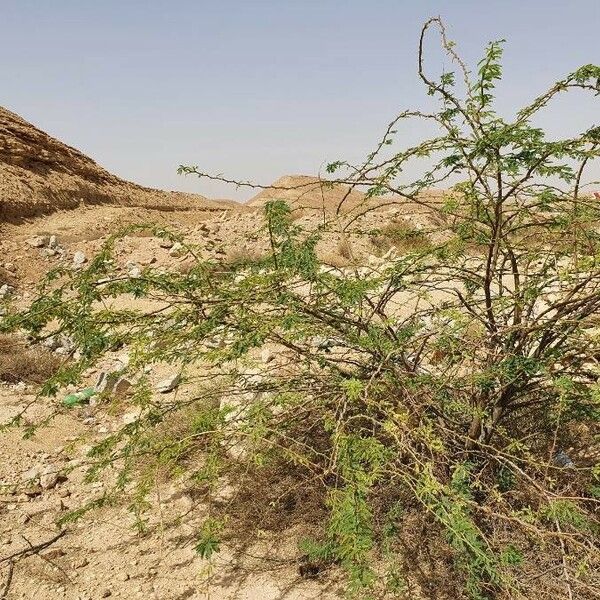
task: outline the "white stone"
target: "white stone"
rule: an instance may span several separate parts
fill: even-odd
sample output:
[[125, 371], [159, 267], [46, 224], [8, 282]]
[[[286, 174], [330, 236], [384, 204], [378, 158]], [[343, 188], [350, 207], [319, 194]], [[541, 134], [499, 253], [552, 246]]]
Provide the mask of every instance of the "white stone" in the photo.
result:
[[97, 393], [108, 393], [112, 392], [114, 388], [117, 381], [117, 376], [113, 373], [101, 372], [96, 383], [94, 387]]
[[115, 359], [118, 364], [118, 368], [123, 368], [128, 366], [130, 361], [130, 358], [128, 353], [123, 353], [119, 355]]
[[57, 484], [59, 480], [59, 473], [55, 469], [51, 468], [46, 468], [40, 477], [40, 484], [43, 490], [48, 490], [54, 488]]
[[122, 423], [126, 425], [131, 424], [139, 420], [140, 416], [139, 413], [129, 412], [131, 413], [126, 413], [122, 415]]
[[263, 363], [268, 363], [272, 361], [275, 357], [274, 355], [269, 348], [263, 348], [261, 352], [261, 359]]
[[397, 253], [396, 248], [392, 247], [380, 258], [384, 262], [394, 260], [397, 258]]
[[25, 482], [30, 482], [36, 480], [41, 476], [42, 472], [42, 468], [39, 466], [34, 466], [24, 473], [22, 475], [22, 480]]
[[175, 374], [159, 382], [156, 387], [157, 391], [161, 393], [168, 393], [174, 390], [179, 384], [181, 380], [181, 374]]
[[177, 242], [175, 242], [169, 251], [169, 255], [173, 257], [181, 257], [188, 253], [187, 252], [187, 251], [181, 243]]
[[82, 251], [76, 251], [73, 257], [73, 264], [76, 268], [77, 267], [81, 266], [87, 262], [87, 259], [85, 255]]
[[62, 339], [60, 345], [55, 349], [55, 353], [61, 355], [70, 355], [75, 351], [75, 347], [72, 341], [66, 338]]
[[59, 337], [55, 335], [53, 335], [43, 341], [42, 345], [47, 348], [51, 350], [55, 350], [59, 348], [61, 344]]

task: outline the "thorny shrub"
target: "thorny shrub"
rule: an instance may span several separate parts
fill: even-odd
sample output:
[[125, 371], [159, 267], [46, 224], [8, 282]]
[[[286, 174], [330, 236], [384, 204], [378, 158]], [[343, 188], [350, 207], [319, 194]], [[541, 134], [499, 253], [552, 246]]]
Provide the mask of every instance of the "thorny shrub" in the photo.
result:
[[[532, 598], [543, 591], [563, 597], [588, 598], [598, 594], [600, 465], [597, 458], [600, 393], [598, 382], [600, 283], [599, 206], [584, 191], [586, 168], [599, 156], [600, 130], [597, 126], [566, 139], [550, 140], [532, 121], [556, 96], [575, 90], [599, 93], [600, 67], [588, 64], [566, 76], [507, 120], [494, 111], [494, 89], [501, 76], [502, 41], [490, 43], [475, 73], [467, 70], [439, 19], [431, 19], [421, 31], [418, 66], [420, 78], [440, 107], [435, 112], [409, 111], [399, 114], [363, 165], [335, 162], [327, 169], [342, 183], [367, 189], [367, 199], [383, 196], [418, 206], [444, 224], [443, 235], [434, 236], [376, 270], [325, 268], [317, 259], [314, 247], [327, 228], [304, 232], [293, 220], [285, 203], [274, 199], [265, 206], [271, 254], [258, 260], [225, 266], [199, 258], [188, 273], [161, 273], [148, 266], [139, 277], [123, 277], [115, 269], [112, 253], [115, 235], [81, 272], [63, 268], [51, 273], [28, 311], [6, 316], [3, 329], [22, 329], [39, 339], [59, 331], [75, 341], [81, 358], [43, 386], [43, 393], [53, 395], [112, 349], [125, 346], [130, 352], [129, 375], [139, 379], [131, 401], [142, 409], [140, 420], [122, 427], [90, 451], [94, 472], [113, 465], [119, 468], [115, 496], [137, 481], [133, 504], [143, 522], [149, 458], [177, 477], [185, 472], [210, 497], [224, 476], [240, 468], [287, 474], [290, 490], [307, 489], [327, 516], [319, 533], [302, 545], [307, 560], [320, 564], [338, 563], [347, 571], [349, 591], [362, 598], [412, 595], [416, 556], [405, 556], [406, 540], [417, 531], [449, 549], [465, 598]], [[194, 371], [195, 398], [187, 401], [159, 402], [152, 395], [144, 366], [166, 361]], [[433, 80], [424, 67], [424, 37], [436, 27], [443, 47], [458, 69]], [[411, 118], [434, 123], [439, 134], [412, 147], [392, 152], [396, 128]], [[204, 558], [219, 550], [223, 520], [211, 516], [199, 534], [197, 550]], [[151, 312], [110, 309], [110, 299], [124, 294], [159, 300], [164, 308]], [[189, 415], [176, 435], [156, 434], [167, 420], [176, 414]], [[404, 168], [417, 159], [424, 161], [424, 173], [416, 182], [405, 182]], [[256, 354], [267, 343], [276, 357], [261, 371]], [[426, 190], [437, 185], [449, 188], [444, 197], [428, 200]], [[173, 239], [173, 234], [155, 227], [152, 234]], [[196, 167], [181, 167], [182, 172], [205, 176]], [[349, 232], [354, 221], [351, 212], [344, 222]], [[352, 214], [371, 210], [367, 202]]]

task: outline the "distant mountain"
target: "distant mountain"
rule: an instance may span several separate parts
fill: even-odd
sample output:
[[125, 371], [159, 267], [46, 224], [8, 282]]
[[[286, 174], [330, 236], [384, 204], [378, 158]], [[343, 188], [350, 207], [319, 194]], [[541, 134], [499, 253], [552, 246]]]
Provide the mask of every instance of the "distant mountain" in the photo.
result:
[[345, 198], [343, 206], [344, 210], [365, 202], [365, 195], [357, 190], [351, 190], [348, 186], [340, 184], [331, 184], [316, 177], [303, 175], [288, 175], [280, 178], [248, 201], [247, 206], [262, 206], [268, 201], [274, 199], [281, 199], [286, 201], [295, 208], [325, 209], [327, 212], [336, 211], [340, 201]]

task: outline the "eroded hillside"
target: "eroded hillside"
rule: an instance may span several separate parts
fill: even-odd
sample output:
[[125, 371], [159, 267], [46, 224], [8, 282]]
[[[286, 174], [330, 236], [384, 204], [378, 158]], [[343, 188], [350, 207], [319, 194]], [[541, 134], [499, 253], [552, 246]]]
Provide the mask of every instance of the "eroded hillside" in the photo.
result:
[[144, 187], [123, 180], [113, 175], [77, 150], [52, 137], [7, 109], [0, 107], [0, 221], [15, 221], [37, 215], [48, 214], [57, 210], [74, 208], [82, 204], [110, 204], [170, 210], [197, 208], [207, 210], [220, 209], [229, 203], [209, 200], [201, 195], [162, 191]]

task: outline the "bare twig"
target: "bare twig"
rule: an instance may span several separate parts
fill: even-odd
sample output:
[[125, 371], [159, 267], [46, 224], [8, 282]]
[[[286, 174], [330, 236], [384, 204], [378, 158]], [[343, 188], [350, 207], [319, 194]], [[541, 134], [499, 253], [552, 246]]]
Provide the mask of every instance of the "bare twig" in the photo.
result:
[[10, 560], [8, 564], [9, 564], [7, 576], [1, 591], [0, 592], [0, 600], [5, 600], [11, 585], [13, 576], [15, 563], [14, 560]]
[[6, 557], [0, 559], [0, 564], [25, 558], [31, 555], [36, 554], [50, 546], [65, 535], [67, 531], [63, 529], [51, 538], [43, 542], [33, 545], [27, 540], [28, 547], [18, 551]]

